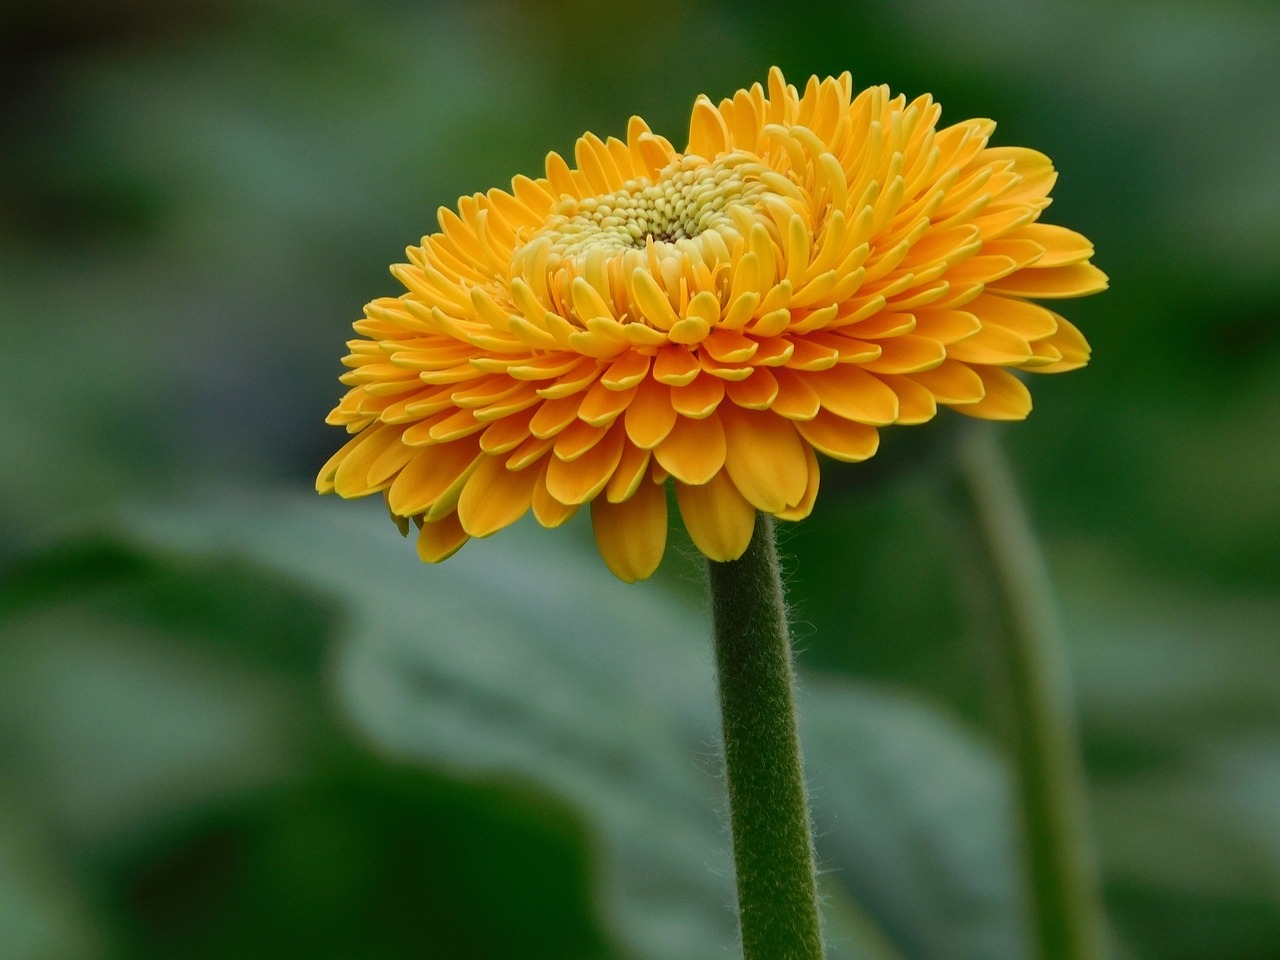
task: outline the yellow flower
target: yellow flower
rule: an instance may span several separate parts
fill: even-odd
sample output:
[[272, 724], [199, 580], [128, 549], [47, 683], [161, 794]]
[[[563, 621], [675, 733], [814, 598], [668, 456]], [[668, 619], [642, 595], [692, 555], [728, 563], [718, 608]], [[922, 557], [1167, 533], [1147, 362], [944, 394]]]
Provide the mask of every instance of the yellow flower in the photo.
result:
[[879, 426], [927, 422], [941, 404], [984, 419], [1022, 419], [1032, 407], [1027, 388], [1007, 368], [1047, 374], [1085, 365], [1090, 348], [1074, 326], [1035, 300], [1083, 296], [1107, 287], [1088, 239], [1065, 228], [1037, 222], [1056, 177], [1049, 158], [1031, 149], [987, 146], [995, 123], [977, 118], [939, 129], [940, 108], [927, 94], [909, 103], [880, 86], [853, 93], [850, 76], [809, 80], [802, 95], [774, 68], [767, 81], [718, 103], [698, 98], [683, 152], [633, 117], [623, 141], [586, 135], [575, 144], [575, 167], [552, 152], [543, 178], [515, 177], [510, 188], [462, 198], [393, 272], [408, 292], [370, 302], [345, 359], [348, 392], [327, 420], [355, 434], [322, 468], [316, 487], [353, 498], [381, 491], [403, 531], [410, 517], [419, 525], [418, 553], [425, 562], [442, 561], [472, 537], [487, 537], [531, 512], [544, 527], [557, 527], [588, 503], [599, 549], [612, 572], [628, 582], [651, 575], [666, 549], [668, 477], [690, 538], [707, 557], [721, 562], [742, 555], [758, 510], [792, 521], [810, 514], [819, 484], [818, 454], [858, 462], [876, 453]]

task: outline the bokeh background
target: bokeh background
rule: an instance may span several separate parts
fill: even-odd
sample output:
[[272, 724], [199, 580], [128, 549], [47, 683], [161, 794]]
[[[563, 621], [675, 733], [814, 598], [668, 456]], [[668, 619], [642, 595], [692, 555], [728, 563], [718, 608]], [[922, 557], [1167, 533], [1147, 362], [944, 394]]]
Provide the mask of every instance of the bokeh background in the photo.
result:
[[[626, 589], [603, 572], [583, 523], [553, 534], [524, 525], [423, 569], [377, 507], [314, 497], [313, 474], [342, 438], [321, 420], [340, 394], [338, 357], [364, 301], [397, 291], [387, 270], [457, 196], [537, 173], [547, 150], [569, 151], [582, 130], [620, 136], [632, 112], [680, 144], [695, 95], [727, 96], [779, 64], [793, 81], [851, 69], [857, 83], [937, 96], [947, 118], [996, 117], [996, 142], [1043, 149], [1062, 171], [1049, 217], [1092, 237], [1112, 291], [1065, 308], [1096, 348], [1086, 371], [1036, 381], [1030, 422], [1002, 432], [1053, 575], [1082, 732], [1095, 846], [1117, 956], [1149, 959], [1280, 957], [1280, 37], [1280, 8], [1264, 0], [1081, 2], [970, 0], [806, 4], [658, 0], [627, 8], [578, 0], [481, 0], [472, 4], [339, 0], [11, 0], [0, 19], [0, 958], [700, 958], [732, 955], [731, 878], [715, 749], [714, 697], [697, 563], [677, 546], [654, 581]], [[984, 671], [970, 529], [948, 454], [953, 415], [931, 429], [887, 433], [881, 456], [857, 467], [829, 465], [816, 512], [784, 535], [803, 668], [805, 729], [834, 956], [891, 959], [1027, 957], [1005, 770]]]

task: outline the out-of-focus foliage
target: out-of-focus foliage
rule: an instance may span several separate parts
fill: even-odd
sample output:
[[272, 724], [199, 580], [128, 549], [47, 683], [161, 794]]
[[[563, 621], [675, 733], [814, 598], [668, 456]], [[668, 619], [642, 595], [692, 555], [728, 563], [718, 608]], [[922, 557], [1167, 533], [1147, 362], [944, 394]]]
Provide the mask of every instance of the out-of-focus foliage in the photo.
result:
[[[559, 534], [514, 531], [423, 569], [376, 509], [308, 500], [311, 477], [341, 437], [320, 422], [339, 392], [337, 359], [362, 302], [396, 289], [386, 270], [457, 196], [538, 171], [547, 149], [568, 150], [581, 130], [618, 135], [633, 112], [677, 142], [694, 94], [726, 95], [779, 63], [792, 78], [851, 69], [857, 82], [936, 94], [947, 117], [995, 116], [998, 143], [1036, 146], [1062, 171], [1049, 217], [1090, 235], [1113, 290], [1066, 309], [1096, 347], [1086, 372], [1035, 381], [1036, 413], [1006, 437], [1051, 557], [1081, 714], [1099, 859], [1118, 950], [1139, 960], [1280, 955], [1280, 496], [1280, 281], [1274, 264], [1280, 244], [1280, 12], [1271, 3], [948, 2], [805, 5], [655, 2], [627, 13], [583, 0], [481, 3], [17, 0], [0, 10], [0, 411], [0, 592], [0, 957], [420, 956], [424, 939], [443, 957], [718, 957], [731, 937], [729, 864], [715, 769], [714, 710], [695, 562], [672, 554], [656, 582], [632, 590], [608, 583], [578, 525]], [[966, 519], [956, 506], [944, 417], [935, 429], [888, 433], [884, 451], [868, 464], [828, 468], [815, 516], [785, 533], [806, 690], [806, 740], [839, 957], [1020, 956], [1010, 831], [980, 649], [984, 628]]]

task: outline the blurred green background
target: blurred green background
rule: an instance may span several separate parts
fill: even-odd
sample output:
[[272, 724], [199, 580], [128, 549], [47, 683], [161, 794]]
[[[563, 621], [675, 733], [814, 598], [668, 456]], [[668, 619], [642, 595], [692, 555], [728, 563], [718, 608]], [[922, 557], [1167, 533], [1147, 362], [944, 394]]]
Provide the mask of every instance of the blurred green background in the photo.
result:
[[[386, 268], [435, 224], [436, 207], [540, 168], [546, 150], [569, 152], [581, 131], [620, 135], [633, 112], [680, 144], [695, 94], [728, 95], [779, 64], [793, 81], [851, 69], [856, 83], [936, 95], [947, 119], [996, 117], [996, 143], [1036, 146], [1062, 171], [1049, 217], [1093, 238], [1113, 290], [1064, 309], [1095, 345], [1085, 372], [1036, 380], [1033, 418], [1003, 433], [1053, 572], [1081, 722], [1097, 856], [1118, 957], [1162, 959], [1280, 957], [1280, 112], [1280, 8], [1263, 0], [1148, 2], [652, 3], [625, 10], [582, 0], [435, 3], [278, 0], [13, 0], [0, 11], [0, 443], [0, 958], [700, 958], [732, 955], [732, 885], [715, 748], [714, 691], [697, 563], [677, 546], [654, 581], [627, 589], [605, 573], [582, 522], [555, 534], [524, 525], [423, 569], [378, 506], [315, 498], [311, 479], [342, 436], [321, 421], [340, 393], [338, 359], [363, 302], [397, 290]], [[827, 466], [815, 515], [785, 534], [804, 685], [804, 722], [834, 958], [1019, 958], [1027, 955], [1005, 772], [984, 680], [971, 534], [950, 465], [950, 415], [929, 429], [886, 434], [883, 454], [863, 466]]]

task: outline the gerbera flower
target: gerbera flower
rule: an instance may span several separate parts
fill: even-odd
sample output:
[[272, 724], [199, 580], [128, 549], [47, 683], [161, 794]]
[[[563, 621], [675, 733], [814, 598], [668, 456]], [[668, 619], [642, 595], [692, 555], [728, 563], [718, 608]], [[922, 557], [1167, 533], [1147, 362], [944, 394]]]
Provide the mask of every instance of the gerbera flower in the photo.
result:
[[1039, 222], [1056, 175], [1048, 157], [1026, 148], [988, 146], [995, 123], [979, 118], [939, 128], [940, 107], [927, 94], [909, 102], [880, 86], [854, 94], [850, 76], [809, 80], [802, 95], [774, 68], [767, 80], [718, 103], [698, 98], [683, 151], [633, 117], [623, 140], [585, 135], [575, 145], [574, 165], [551, 152], [543, 178], [515, 177], [510, 188], [462, 198], [393, 272], [407, 292], [370, 302], [345, 360], [348, 392], [327, 420], [355, 434], [323, 467], [316, 487], [351, 498], [381, 491], [402, 527], [417, 522], [419, 556], [431, 563], [532, 513], [544, 527], [557, 527], [588, 503], [599, 549], [610, 569], [627, 582], [651, 575], [666, 549], [668, 479], [691, 540], [712, 560], [736, 559], [749, 543], [757, 510], [791, 521], [810, 513], [820, 483], [817, 453], [850, 462], [874, 455], [880, 427], [929, 421], [940, 404], [979, 418], [1022, 419], [1032, 407], [1028, 391], [1011, 369], [1049, 374], [1085, 365], [1090, 348], [1075, 327], [1036, 300], [1076, 297], [1104, 290], [1107, 277], [1089, 262], [1093, 246], [1077, 232]]

